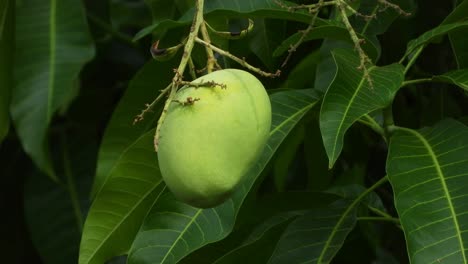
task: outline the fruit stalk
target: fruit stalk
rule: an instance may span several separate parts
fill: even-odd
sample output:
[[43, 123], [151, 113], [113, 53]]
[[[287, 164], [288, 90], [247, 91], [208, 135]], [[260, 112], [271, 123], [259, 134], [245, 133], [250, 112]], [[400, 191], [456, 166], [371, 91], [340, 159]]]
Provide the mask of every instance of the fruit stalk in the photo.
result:
[[257, 73], [262, 76], [272, 78], [277, 77], [281, 74], [279, 70], [275, 73], [268, 73], [261, 70], [249, 64], [243, 59], [241, 59], [224, 50], [217, 47], [197, 37], [196, 36], [195, 41], [216, 52], [223, 56], [227, 57], [233, 60], [249, 70], [250, 70]]
[[164, 121], [167, 111], [177, 91], [180, 82], [184, 73], [186, 67], [190, 58], [191, 53], [197, 36], [201, 25], [203, 22], [203, 16], [204, 0], [196, 0], [196, 13], [194, 17], [189, 35], [186, 43], [184, 49], [183, 55], [180, 63], [175, 73], [173, 80], [172, 80], [170, 92], [165, 104], [157, 125], [154, 139], [154, 143], [155, 151], [158, 152], [158, 146], [161, 126]]

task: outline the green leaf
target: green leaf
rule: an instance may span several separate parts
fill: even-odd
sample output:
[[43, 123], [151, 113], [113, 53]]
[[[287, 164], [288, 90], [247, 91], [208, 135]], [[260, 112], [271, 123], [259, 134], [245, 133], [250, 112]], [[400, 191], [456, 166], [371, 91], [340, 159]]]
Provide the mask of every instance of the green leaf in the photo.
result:
[[122, 99], [119, 103], [106, 129], [99, 153], [96, 175], [92, 191], [92, 196], [95, 196], [102, 188], [112, 172], [116, 164], [141, 135], [153, 127], [159, 115], [150, 112], [146, 115], [143, 121], [133, 125], [134, 118], [145, 108], [145, 104], [151, 102], [165, 86], [169, 84], [173, 75], [173, 70], [176, 62], [173, 60], [163, 63], [152, 60], [137, 73], [131, 81], [127, 90]]
[[456, 121], [450, 119], [439, 122], [435, 126], [418, 130], [399, 128], [391, 138], [387, 163], [387, 173], [395, 195], [395, 203], [405, 234], [410, 261], [415, 264], [422, 263], [468, 263], [468, 197], [466, 191], [468, 187], [468, 127]]
[[396, 92], [400, 87], [403, 81], [403, 67], [398, 64], [394, 64], [382, 67], [373, 66], [369, 68], [369, 73], [374, 87], [370, 86], [362, 70], [358, 69], [360, 62], [358, 57], [353, 53], [347, 50], [338, 50], [332, 53], [337, 67], [337, 72], [324, 97], [320, 113], [320, 126], [323, 140], [326, 151], [329, 158], [329, 167], [331, 168], [337, 159], [343, 147], [344, 136], [348, 128], [362, 116], [376, 110], [384, 107], [390, 104]]
[[[402, 16], [396, 9], [392, 8], [384, 8], [381, 2], [373, 0], [362, 0], [359, 10], [360, 14], [368, 15], [375, 14], [377, 17], [373, 19], [365, 19], [361, 16], [354, 16], [350, 18], [350, 22], [354, 27], [356, 31], [362, 34], [367, 35], [379, 35], [385, 33], [394, 21], [398, 18]], [[413, 13], [416, 5], [413, 0], [393, 0], [391, 3], [399, 6], [404, 11], [409, 13]]]
[[433, 77], [433, 80], [453, 84], [465, 90], [466, 91], [468, 91], [468, 69], [460, 69], [462, 70], [457, 70], [453, 71], [437, 76]]
[[89, 206], [88, 196], [92, 179], [92, 174], [95, 164], [95, 154], [97, 150], [97, 145], [91, 137], [81, 132], [78, 139], [74, 136], [60, 143], [61, 147], [57, 154], [58, 158], [63, 165], [63, 170], [57, 173], [64, 180], [63, 184], [56, 183], [37, 172], [26, 180], [24, 197], [25, 215], [31, 237], [33, 242], [44, 263], [51, 264], [76, 263], [78, 259], [79, 246], [84, 216]]
[[468, 21], [462, 21], [449, 24], [443, 24], [426, 32], [417, 38], [410, 41], [408, 44], [405, 56], [407, 56], [417, 49], [420, 45], [425, 45], [445, 35], [446, 34], [460, 30], [466, 30], [468, 26]]
[[154, 129], [140, 136], [119, 158], [102, 188], [96, 197], [91, 207], [84, 226], [80, 249], [79, 264], [85, 264], [102, 263], [114, 256], [126, 254], [142, 222], [148, 211], [165, 189], [157, 162], [157, 157], [153, 145]]
[[316, 89], [324, 93], [325, 93], [332, 82], [336, 75], [337, 69], [332, 53], [333, 50], [343, 48], [353, 48], [347, 43], [343, 43], [343, 41], [324, 39], [320, 48], [319, 53], [319, 62], [316, 67], [315, 72], [315, 78], [313, 86], [315, 90]]
[[466, 19], [467, 18], [468, 6], [468, 2], [464, 0], [461, 0], [461, 3], [458, 4], [447, 17], [445, 17], [444, 21], [441, 23], [442, 25], [449, 24], [461, 21]]
[[171, 19], [175, 13], [176, 9], [177, 6], [172, 3], [175, 1], [169, 0], [144, 0], [144, 1], [149, 8], [151, 12], [152, 16], [154, 22], [160, 21], [166, 19]]
[[[357, 197], [366, 190], [363, 186], [355, 184], [350, 184], [352, 185], [336, 186], [336, 185], [331, 188], [327, 190], [327, 193], [335, 194], [343, 198], [348, 199], [353, 199]], [[362, 203], [370, 208], [374, 208], [378, 209], [383, 212], [386, 212], [386, 208], [385, 208], [381, 199], [375, 192], [370, 192], [366, 197], [362, 199]]]
[[17, 3], [16, 8], [16, 35], [14, 76], [15, 80], [15, 86], [12, 92], [11, 111], [14, 124], [24, 149], [32, 158], [36, 165], [50, 177], [55, 178], [49, 155], [46, 133], [55, 112], [68, 102], [70, 93], [83, 65], [94, 56], [94, 47], [89, 34], [83, 7], [80, 1], [76, 0], [57, 1], [25, 0]]
[[[307, 34], [304, 38], [304, 42], [307, 41], [319, 39], [324, 39], [341, 40], [353, 43], [350, 37], [349, 33], [346, 28], [340, 26], [332, 25], [325, 25], [316, 27]], [[285, 39], [276, 49], [273, 54], [273, 56], [279, 56], [288, 51], [292, 45], [298, 42], [301, 37], [303, 33], [302, 32], [298, 32]], [[379, 50], [378, 47], [374, 46], [372, 42], [364, 36], [358, 34], [358, 37], [365, 40], [361, 46], [366, 53], [372, 60], [376, 60], [379, 54]]]
[[[157, 96], [160, 91], [170, 83], [175, 65], [175, 60], [164, 63], [150, 60], [135, 76], [131, 81], [123, 97], [116, 108], [108, 125], [100, 148], [96, 175], [92, 191], [92, 195], [95, 199], [84, 228], [83, 237], [81, 244], [80, 263], [101, 263], [111, 257], [127, 252], [138, 229], [141, 222], [153, 203], [164, 187], [161, 181], [157, 160], [153, 145], [154, 125], [159, 115], [149, 112], [142, 121], [133, 126], [133, 120], [150, 101]], [[115, 199], [126, 201], [120, 206], [114, 203]], [[99, 238], [94, 232], [99, 229]], [[109, 214], [103, 215], [102, 209]]]
[[290, 179], [290, 168], [295, 160], [299, 147], [303, 143], [304, 139], [304, 124], [299, 124], [290, 132], [278, 149], [276, 153], [274, 158], [272, 172], [275, 185], [276, 189], [281, 192], [285, 191], [288, 183]]
[[194, 208], [176, 200], [170, 192], [157, 201], [148, 215], [133, 244], [128, 259], [128, 263], [174, 263], [186, 256], [191, 252], [209, 243], [221, 240], [231, 232], [238, 212], [242, 203], [253, 184], [285, 137], [306, 112], [315, 105], [319, 98], [313, 90], [296, 90], [275, 93], [271, 97], [273, 114], [272, 119], [272, 128], [269, 139], [263, 153], [254, 167], [249, 171], [245, 181], [228, 201], [217, 207], [209, 209], [202, 209]]
[[[451, 47], [455, 57], [459, 69], [460, 68], [468, 68], [468, 50], [466, 44], [468, 41], [468, 37], [466, 29], [462, 29], [460, 30], [456, 30], [449, 33], [449, 38], [451, 43]], [[446, 24], [453, 23], [459, 21], [465, 20], [467, 18], [468, 10], [468, 1], [462, 1], [444, 20], [441, 24]]]
[[[145, 26], [152, 21], [152, 12], [157, 10], [153, 10], [151, 5], [148, 11], [148, 7], [149, 3], [146, 4], [141, 1], [137, 2], [132, 2], [124, 0], [113, 0], [108, 3], [104, 4], [109, 6], [110, 23], [114, 29], [126, 28], [130, 27], [140, 28]], [[161, 11], [166, 15], [172, 16], [173, 11], [168, 11], [174, 8], [171, 4], [168, 9], [160, 8]], [[88, 8], [88, 13], [93, 12]], [[102, 19], [103, 17], [102, 15], [98, 16]], [[99, 14], [93, 13], [94, 16]], [[150, 1], [144, 1], [147, 2], [152, 2]]]
[[249, 263], [266, 263], [275, 247], [278, 240], [287, 226], [299, 213], [295, 212], [287, 212], [275, 216], [269, 219], [256, 228], [248, 239], [240, 246], [230, 251], [215, 261], [214, 264]]
[[299, 217], [289, 225], [278, 242], [276, 248], [268, 262], [269, 263], [330, 263], [335, 254], [341, 247], [350, 231], [354, 228], [356, 221], [356, 211], [352, 202], [345, 200], [340, 200], [320, 209], [312, 210], [303, 216]]
[[[250, 1], [232, 0], [212, 0], [210, 1], [205, 1], [204, 15], [208, 15], [228, 17], [240, 17], [238, 16], [248, 17], [269, 18], [287, 20], [309, 23], [311, 18], [310, 14], [306, 12], [291, 12], [286, 9], [279, 6], [275, 0], [254, 0]], [[190, 25], [194, 14], [194, 9], [192, 8], [177, 21], [171, 20], [163, 20], [158, 22], [143, 29], [135, 35], [134, 41], [140, 39], [152, 33], [158, 33], [171, 28]], [[317, 18], [316, 25], [320, 25], [327, 24], [326, 20], [318, 19]], [[289, 2], [283, 1], [281, 1], [287, 3]]]
[[313, 87], [314, 82], [315, 78], [315, 73], [317, 65], [319, 61], [320, 57], [319, 51], [312, 51], [307, 54], [300, 62], [295, 65], [293, 69], [289, 72], [287, 76], [287, 80], [281, 85], [282, 88], [299, 89], [310, 87]]
[[[268, 229], [282, 221], [284, 216], [289, 217], [290, 214], [294, 215], [302, 215], [308, 209], [323, 207], [341, 198], [333, 194], [321, 192], [312, 192], [292, 191], [286, 192], [275, 193], [253, 199], [247, 198], [236, 218], [236, 223], [233, 232], [225, 239], [205, 246], [185, 257], [178, 263], [184, 263], [188, 264], [195, 263], [212, 263], [232, 251], [236, 251], [236, 248], [244, 252], [243, 246], [246, 246], [245, 250], [251, 250], [250, 245], [262, 237], [262, 236]], [[273, 248], [263, 249], [261, 254], [268, 253], [270, 256]], [[252, 258], [252, 263], [265, 263], [268, 258], [264, 261], [253, 262], [256, 258]], [[249, 196], [251, 197], [255, 195], [254, 189], [251, 189]], [[257, 179], [255, 186], [262, 181]], [[263, 175], [267, 169], [264, 169]], [[260, 249], [257, 249], [258, 254]]]
[[275, 47], [281, 42], [284, 37], [285, 33], [285, 21], [279, 21], [264, 19], [256, 19], [255, 22], [253, 32], [249, 33], [252, 37], [249, 44], [250, 48], [255, 55], [260, 59], [267, 68], [271, 71], [275, 70], [276, 60], [271, 54], [272, 54]]
[[14, 49], [14, 4], [9, 0], [0, 2], [0, 144], [8, 132], [10, 123], [9, 116], [9, 109], [11, 89], [13, 85], [12, 74], [13, 60], [12, 53]]

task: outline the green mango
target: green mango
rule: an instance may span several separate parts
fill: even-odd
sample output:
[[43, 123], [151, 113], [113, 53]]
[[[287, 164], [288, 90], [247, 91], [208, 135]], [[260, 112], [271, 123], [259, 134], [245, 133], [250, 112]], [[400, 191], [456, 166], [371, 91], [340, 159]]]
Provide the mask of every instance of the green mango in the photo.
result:
[[193, 81], [192, 84], [214, 82], [219, 85], [208, 85], [197, 87], [191, 85], [182, 87], [177, 93], [174, 100], [169, 107], [166, 117], [161, 127], [158, 148], [158, 160], [162, 176], [168, 187], [179, 200], [196, 207], [203, 208], [210, 208], [225, 202], [235, 190], [249, 170], [256, 162], [263, 150], [268, 139], [271, 126], [271, 105], [265, 89], [259, 80], [251, 74], [245, 71], [234, 69], [223, 69], [203, 76]]

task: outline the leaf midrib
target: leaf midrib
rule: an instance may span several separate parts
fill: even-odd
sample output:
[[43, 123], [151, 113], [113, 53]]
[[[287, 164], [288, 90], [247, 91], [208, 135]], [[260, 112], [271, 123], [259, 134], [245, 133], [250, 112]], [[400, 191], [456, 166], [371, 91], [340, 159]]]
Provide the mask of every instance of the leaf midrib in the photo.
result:
[[[155, 184], [149, 191], [145, 193], [139, 201], [131, 208], [114, 227], [114, 228], [110, 230], [110, 231], [99, 244], [97, 247], [94, 247], [95, 249], [91, 255], [86, 259], [84, 263], [90, 263], [90, 260], [92, 260], [98, 252], [100, 248], [104, 245], [105, 241], [114, 233], [117, 228], [121, 226], [125, 219], [127, 219], [134, 211], [134, 209], [138, 207], [141, 203], [141, 202], [145, 200], [147, 196], [151, 194], [159, 185], [162, 181], [161, 179], [159, 182], [155, 183]], [[158, 196], [156, 198], [154, 203], [159, 199], [159, 196], [163, 193], [163, 189]]]
[[[317, 101], [314, 102], [309, 104], [302, 108], [296, 108], [297, 110], [297, 112], [284, 120], [270, 132], [270, 137], [276, 133], [276, 131], [277, 131], [290, 121], [294, 119], [298, 116], [305, 112], [311, 108], [315, 105]], [[278, 102], [276, 103], [280, 103], [280, 104], [282, 103]]]
[[402, 128], [402, 130], [410, 133], [417, 137], [423, 144], [426, 149], [432, 160], [436, 169], [437, 175], [439, 177], [443, 190], [446, 195], [450, 211], [452, 216], [456, 231], [456, 235], [459, 242], [460, 250], [465, 264], [466, 262], [466, 257], [465, 250], [463, 246], [463, 239], [461, 236], [460, 227], [454, 207], [451, 198], [451, 196], [446, 183], [444, 179], [444, 175], [438, 160], [432, 148], [427, 140], [418, 132], [414, 130], [410, 129]]
[[172, 251], [174, 247], [181, 238], [187, 231], [188, 229], [198, 216], [202, 211], [202, 209], [198, 209], [197, 213], [194, 215], [190, 221], [181, 232], [177, 238], [168, 250], [165, 255], [161, 262], [161, 263], [165, 263], [166, 258], [171, 254], [168, 254]]
[[50, 51], [49, 62], [49, 78], [48, 87], [47, 110], [47, 123], [49, 123], [52, 117], [53, 112], [52, 105], [55, 81], [55, 70], [56, 64], [55, 66], [56, 54], [56, 14], [57, 4], [56, 0], [51, 0], [50, 3], [49, 27], [49, 47]]
[[9, 0], [6, 0], [3, 12], [0, 17], [0, 40], [2, 39], [4, 26], [6, 21], [7, 13], [9, 9]]
[[[355, 99], [364, 85], [366, 79], [363, 72], [363, 74], [357, 88], [354, 93], [346, 107], [344, 114], [343, 112], [343, 117], [340, 122], [335, 138], [333, 142], [332, 159], [330, 159], [329, 163], [329, 167], [330, 169], [333, 165], [336, 158], [336, 154], [337, 142], [343, 126], [345, 120], [348, 114], [349, 110], [353, 104]], [[371, 71], [376, 67], [374, 66], [373, 66], [369, 68], [368, 73], [370, 76]], [[337, 68], [337, 76], [339, 70]]]

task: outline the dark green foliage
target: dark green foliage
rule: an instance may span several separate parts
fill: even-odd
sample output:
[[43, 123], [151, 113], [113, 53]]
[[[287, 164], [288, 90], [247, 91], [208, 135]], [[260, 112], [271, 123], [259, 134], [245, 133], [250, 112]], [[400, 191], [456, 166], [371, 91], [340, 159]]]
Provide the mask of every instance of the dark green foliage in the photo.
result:
[[[267, 89], [272, 103], [272, 129], [265, 151], [227, 203], [208, 209], [194, 208], [175, 199], [162, 180], [153, 143], [156, 125], [163, 108], [165, 96], [135, 125], [134, 120], [172, 81], [175, 69], [184, 58], [181, 47], [168, 61], [157, 61], [151, 58], [150, 47], [157, 40], [159, 51], [184, 42], [195, 14], [194, 0], [119, 0], [107, 1], [5, 0], [0, 2], [0, 172], [2, 182], [0, 190], [2, 260], [6, 263], [77, 263], [81, 264], [124, 263], [134, 264], [167, 263], [279, 263], [414, 263], [468, 263], [468, 99], [468, 1], [405, 0], [383, 1], [368, 0], [350, 1], [345, 13], [360, 42], [356, 44], [337, 5], [321, 7], [312, 30], [305, 31], [315, 15], [306, 9], [288, 10], [288, 6], [314, 4], [318, 1], [242, 0], [204, 0], [204, 18], [214, 30], [238, 32], [246, 27], [250, 18], [254, 28], [239, 40], [210, 33], [212, 43], [265, 72], [282, 71], [277, 78], [258, 77]], [[198, 76], [204, 75], [207, 58], [205, 47], [197, 44], [191, 55]], [[215, 53], [220, 67], [243, 68], [239, 63]], [[185, 82], [193, 79], [187, 69], [183, 75]], [[295, 46], [305, 32], [300, 45]]]

